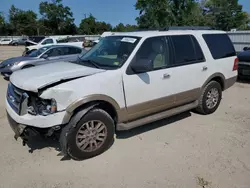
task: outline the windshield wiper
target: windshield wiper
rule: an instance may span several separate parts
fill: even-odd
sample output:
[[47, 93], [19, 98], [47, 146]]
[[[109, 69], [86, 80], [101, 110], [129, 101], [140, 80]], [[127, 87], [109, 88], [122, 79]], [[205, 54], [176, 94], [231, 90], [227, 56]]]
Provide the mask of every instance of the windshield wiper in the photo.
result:
[[101, 68], [98, 64], [98, 63], [92, 60], [83, 60], [79, 58], [80, 62], [85, 62], [89, 63], [95, 67], [96, 68], [101, 69]]

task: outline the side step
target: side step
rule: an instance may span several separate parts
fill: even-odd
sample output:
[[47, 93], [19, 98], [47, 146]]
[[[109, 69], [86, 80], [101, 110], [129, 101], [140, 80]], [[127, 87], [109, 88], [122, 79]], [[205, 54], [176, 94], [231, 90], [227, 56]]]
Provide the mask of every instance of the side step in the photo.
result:
[[144, 118], [140, 119], [127, 123], [121, 123], [117, 125], [117, 130], [120, 131], [129, 130], [139, 126], [154, 122], [171, 116], [176, 115], [189, 110], [196, 108], [198, 105], [198, 101], [194, 101], [194, 102], [181, 106], [165, 111], [152, 115], [148, 116]]

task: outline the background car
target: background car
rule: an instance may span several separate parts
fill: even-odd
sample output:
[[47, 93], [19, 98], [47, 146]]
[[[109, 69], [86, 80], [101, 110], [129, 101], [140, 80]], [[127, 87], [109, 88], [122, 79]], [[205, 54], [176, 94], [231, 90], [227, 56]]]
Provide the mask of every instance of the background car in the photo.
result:
[[0, 40], [0, 45], [9, 45], [11, 43], [12, 39], [8, 38], [5, 38]]
[[16, 46], [21, 45], [25, 45], [27, 40], [26, 38], [20, 38], [18, 39], [12, 40], [9, 44], [9, 45]]
[[237, 54], [239, 60], [238, 67], [238, 77], [241, 79], [250, 79], [250, 50], [246, 50], [244, 51], [243, 51]]
[[87, 53], [86, 52], [86, 50], [78, 47], [65, 45], [50, 45], [52, 46], [47, 46], [31, 52], [29, 55], [18, 57], [8, 59], [4, 61], [0, 64], [0, 71], [3, 76], [8, 77], [15, 71], [39, 65], [60, 61], [72, 61], [76, 60], [79, 54]]

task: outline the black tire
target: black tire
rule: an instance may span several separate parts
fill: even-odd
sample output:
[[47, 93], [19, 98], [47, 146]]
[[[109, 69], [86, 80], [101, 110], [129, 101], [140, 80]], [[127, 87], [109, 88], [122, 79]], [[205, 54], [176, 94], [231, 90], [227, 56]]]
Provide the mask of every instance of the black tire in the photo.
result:
[[[61, 147], [67, 155], [69, 155], [72, 159], [77, 160], [82, 160], [94, 157], [101, 154], [107, 150], [112, 144], [114, 140], [114, 136], [115, 130], [114, 122], [110, 115], [105, 111], [101, 109], [95, 108], [94, 108], [84, 115], [80, 120], [75, 120], [73, 117], [71, 121], [75, 121], [73, 122], [69, 122], [63, 129], [60, 136], [60, 141]], [[89, 151], [87, 152], [80, 149], [77, 145], [77, 136], [78, 132], [84, 124], [88, 122], [93, 120], [102, 122], [105, 126], [106, 135], [107, 135], [105, 140], [100, 147], [93, 151]], [[82, 135], [84, 135], [85, 136], [83, 132]], [[71, 125], [76, 125], [74, 126]], [[87, 139], [89, 138], [84, 138]]]
[[[208, 83], [203, 90], [199, 100], [199, 102], [198, 107], [194, 110], [197, 112], [201, 114], [206, 115], [214, 113], [216, 111], [220, 104], [222, 96], [222, 89], [221, 85], [217, 82], [216, 81], [212, 81]], [[219, 95], [217, 103], [213, 108], [209, 108], [207, 104], [206, 103], [208, 92], [212, 90], [210, 89], [214, 89], [213, 88], [217, 89]]]
[[23, 67], [20, 69], [25, 69], [30, 68], [35, 66], [33, 65], [27, 65]]

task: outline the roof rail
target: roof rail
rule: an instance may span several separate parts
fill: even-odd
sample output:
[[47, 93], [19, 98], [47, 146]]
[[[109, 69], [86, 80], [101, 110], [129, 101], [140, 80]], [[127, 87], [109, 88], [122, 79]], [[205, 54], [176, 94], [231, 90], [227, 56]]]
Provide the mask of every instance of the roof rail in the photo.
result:
[[164, 28], [159, 31], [177, 30], [214, 30], [215, 28], [207, 26], [171, 26]]

